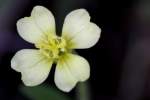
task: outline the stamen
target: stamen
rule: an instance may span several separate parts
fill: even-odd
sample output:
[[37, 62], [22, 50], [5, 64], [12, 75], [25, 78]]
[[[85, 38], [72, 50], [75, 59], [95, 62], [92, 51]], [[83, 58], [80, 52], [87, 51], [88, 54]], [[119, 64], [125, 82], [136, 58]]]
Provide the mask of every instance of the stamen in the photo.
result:
[[39, 48], [42, 54], [49, 58], [56, 59], [57, 59], [63, 54], [67, 51], [66, 46], [66, 42], [63, 38], [59, 37], [53, 37], [51, 38], [49, 37], [46, 43], [45, 41], [43, 42], [41, 42], [35, 45], [37, 46], [35, 47]]

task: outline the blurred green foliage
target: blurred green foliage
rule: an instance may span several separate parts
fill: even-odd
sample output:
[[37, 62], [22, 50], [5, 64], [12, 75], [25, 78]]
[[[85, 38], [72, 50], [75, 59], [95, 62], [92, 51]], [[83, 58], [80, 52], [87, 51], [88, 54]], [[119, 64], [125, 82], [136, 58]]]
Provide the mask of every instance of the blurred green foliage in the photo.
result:
[[53, 88], [46, 85], [38, 85], [40, 86], [31, 87], [21, 86], [20, 89], [21, 92], [30, 99], [33, 100], [72, 100], [66, 95], [68, 94], [64, 94], [64, 93], [57, 90]]

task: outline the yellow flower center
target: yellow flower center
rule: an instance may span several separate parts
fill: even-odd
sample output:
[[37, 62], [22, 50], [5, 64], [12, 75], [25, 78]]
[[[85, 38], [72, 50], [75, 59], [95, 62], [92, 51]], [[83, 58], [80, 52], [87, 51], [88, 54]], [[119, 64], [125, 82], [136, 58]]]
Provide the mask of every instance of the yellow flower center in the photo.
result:
[[46, 57], [51, 59], [56, 60], [62, 55], [67, 52], [66, 43], [65, 39], [64, 39], [60, 37], [54, 36], [50, 36], [52, 37], [48, 37], [45, 41], [44, 39], [42, 42], [36, 44], [35, 46], [40, 49], [41, 53], [46, 56]]

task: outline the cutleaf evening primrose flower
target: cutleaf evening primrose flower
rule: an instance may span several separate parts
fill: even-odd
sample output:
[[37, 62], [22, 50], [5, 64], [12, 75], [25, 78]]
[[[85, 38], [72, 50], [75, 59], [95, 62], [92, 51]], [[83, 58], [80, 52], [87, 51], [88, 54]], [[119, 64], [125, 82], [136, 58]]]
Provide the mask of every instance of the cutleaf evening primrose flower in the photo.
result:
[[46, 80], [51, 69], [53, 63], [56, 63], [55, 75], [54, 80], [57, 87], [61, 90], [65, 92], [68, 92], [74, 88], [77, 82], [81, 82], [86, 80], [89, 78], [90, 74], [90, 69], [88, 61], [84, 58], [76, 54], [73, 54], [73, 49], [82, 49], [89, 48], [95, 45], [98, 40], [99, 40], [100, 36], [101, 29], [95, 24], [91, 22], [90, 21], [90, 17], [88, 13], [85, 9], [81, 9], [75, 10], [68, 14], [65, 19], [63, 26], [62, 32], [62, 36], [60, 37], [56, 35], [55, 26], [55, 20], [53, 14], [46, 8], [41, 6], [37, 6], [33, 8], [33, 9], [30, 17], [25, 17], [17, 21], [17, 29], [21, 37], [28, 42], [34, 44], [37, 49], [24, 49], [17, 52], [14, 56], [11, 61], [11, 67], [18, 72], [21, 72], [22, 78], [23, 83], [27, 86], [35, 86], [40, 84], [44, 81]]

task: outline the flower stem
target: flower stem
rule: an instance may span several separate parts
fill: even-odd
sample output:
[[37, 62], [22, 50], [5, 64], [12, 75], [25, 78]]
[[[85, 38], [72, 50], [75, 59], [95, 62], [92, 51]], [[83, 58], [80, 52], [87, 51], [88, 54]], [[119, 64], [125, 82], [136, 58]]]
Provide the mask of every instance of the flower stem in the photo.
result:
[[77, 99], [75, 100], [90, 100], [91, 97], [90, 92], [89, 83], [87, 82], [82, 82], [84, 83], [79, 83], [77, 87]]

